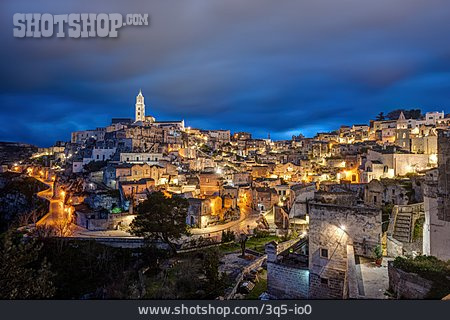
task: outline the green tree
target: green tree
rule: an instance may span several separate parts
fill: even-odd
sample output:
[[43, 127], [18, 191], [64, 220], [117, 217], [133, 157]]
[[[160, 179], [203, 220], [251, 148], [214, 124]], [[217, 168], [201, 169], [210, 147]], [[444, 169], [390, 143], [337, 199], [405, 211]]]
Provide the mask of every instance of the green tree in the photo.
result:
[[45, 259], [40, 259], [40, 252], [42, 248], [42, 244], [33, 239], [24, 239], [16, 234], [9, 232], [4, 235], [4, 237], [1, 242], [0, 251], [0, 299], [45, 299], [53, 297], [56, 290], [52, 281], [54, 274], [50, 271], [50, 266]]
[[397, 120], [402, 112], [403, 112], [404, 115], [406, 119], [419, 119], [422, 117], [422, 113], [420, 109], [412, 109], [408, 110], [404, 109], [397, 109], [388, 113], [386, 117], [390, 120]]
[[381, 112], [377, 115], [376, 120], [379, 121], [384, 121], [385, 119], [384, 113], [382, 112]]
[[175, 240], [179, 239], [184, 235], [188, 235], [186, 220], [188, 208], [188, 200], [178, 197], [167, 197], [161, 192], [155, 192], [148, 195], [146, 200], [138, 206], [137, 211], [138, 214], [131, 224], [131, 233], [137, 236], [141, 236], [148, 240], [160, 240], [169, 245], [174, 254], [176, 250]]
[[224, 290], [228, 283], [227, 276], [219, 271], [220, 261], [220, 251], [216, 248], [212, 248], [204, 251], [202, 259], [202, 270], [206, 278], [205, 288], [206, 290], [208, 298], [214, 298], [222, 294]]
[[234, 232], [230, 230], [224, 231], [226, 230], [223, 230], [221, 239], [223, 243], [225, 243], [235, 241], [236, 236]]

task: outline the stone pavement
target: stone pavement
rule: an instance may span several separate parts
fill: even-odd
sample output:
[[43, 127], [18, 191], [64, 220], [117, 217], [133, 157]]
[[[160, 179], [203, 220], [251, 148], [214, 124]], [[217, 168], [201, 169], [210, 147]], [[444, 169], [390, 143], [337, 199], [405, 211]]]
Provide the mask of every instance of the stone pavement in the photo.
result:
[[384, 257], [382, 264], [379, 268], [376, 264], [370, 260], [366, 259], [362, 257], [359, 257], [359, 264], [357, 261], [356, 267], [358, 274], [359, 272], [358, 281], [359, 297], [362, 299], [388, 299], [385, 293], [389, 286], [388, 270], [387, 266], [388, 262], [393, 259]]

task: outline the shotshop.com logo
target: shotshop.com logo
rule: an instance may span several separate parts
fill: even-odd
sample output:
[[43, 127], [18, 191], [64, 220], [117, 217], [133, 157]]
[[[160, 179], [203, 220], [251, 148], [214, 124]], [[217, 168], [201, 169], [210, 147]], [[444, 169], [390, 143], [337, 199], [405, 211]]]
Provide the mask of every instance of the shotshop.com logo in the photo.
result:
[[14, 23], [13, 35], [20, 38], [29, 37], [33, 38], [50, 37], [55, 35], [59, 38], [65, 37], [76, 38], [105, 37], [118, 37], [118, 29], [126, 25], [139, 26], [149, 26], [149, 18], [148, 14], [128, 14], [124, 17], [118, 13], [99, 13], [63, 14], [55, 15], [46, 13], [42, 14], [38, 13], [15, 13], [13, 16], [13, 25]]

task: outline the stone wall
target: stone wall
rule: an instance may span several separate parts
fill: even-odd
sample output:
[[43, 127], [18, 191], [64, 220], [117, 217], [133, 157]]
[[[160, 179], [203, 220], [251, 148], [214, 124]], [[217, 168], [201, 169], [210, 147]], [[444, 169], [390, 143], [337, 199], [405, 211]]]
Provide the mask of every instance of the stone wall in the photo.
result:
[[397, 240], [391, 236], [387, 236], [386, 240], [387, 250], [387, 256], [392, 257], [402, 256], [403, 254], [403, 243]]
[[283, 262], [283, 254], [303, 240], [293, 239], [285, 242], [278, 243], [273, 241], [265, 245], [265, 249], [267, 256], [267, 274], [268, 292], [271, 297], [277, 299], [304, 299], [308, 297], [309, 287], [309, 271], [306, 264], [302, 266], [295, 264]]
[[309, 287], [309, 270], [272, 262], [267, 263], [268, 292], [271, 296], [277, 299], [304, 299], [308, 297]]
[[450, 260], [450, 165], [450, 131], [446, 131], [438, 130], [438, 161], [439, 165], [437, 170], [429, 170], [426, 174], [424, 186], [424, 194], [425, 220], [423, 232], [423, 253], [427, 255], [431, 255], [443, 260]]
[[[346, 271], [342, 271], [330, 269], [328, 269], [326, 274], [324, 274], [325, 277], [315, 273], [310, 273], [309, 282], [310, 282], [309, 295], [309, 299], [342, 299], [344, 296], [344, 289], [345, 283]], [[323, 279], [326, 279], [326, 284]]]
[[347, 245], [347, 286], [343, 288], [348, 290], [344, 290], [344, 298], [355, 299], [357, 299], [359, 295], [358, 283], [356, 269], [356, 264], [355, 260], [354, 249], [352, 245]]
[[393, 266], [393, 261], [388, 262], [389, 288], [389, 290], [395, 294], [397, 299], [423, 299], [427, 298], [433, 285], [432, 281], [425, 279], [414, 273], [409, 273], [401, 270]]
[[[317, 203], [310, 203], [309, 243], [309, 260], [310, 280], [309, 297], [321, 299], [341, 299], [346, 296], [347, 284], [347, 274], [348, 262], [347, 245], [352, 245], [356, 255], [368, 257], [373, 257], [373, 250], [380, 242], [382, 232], [381, 227], [381, 210], [363, 206], [352, 206], [354, 207]], [[327, 251], [327, 256], [322, 255], [323, 251]]]
[[438, 191], [440, 195], [438, 202], [438, 219], [443, 221], [450, 222], [450, 131], [445, 131], [439, 130], [438, 137], [438, 173], [439, 171], [438, 180]]
[[[228, 290], [226, 290], [225, 297], [226, 300], [232, 299], [237, 292], [239, 285], [244, 278], [244, 276], [250, 272], [251, 270], [256, 269], [262, 266], [267, 260], [267, 255], [264, 255], [259, 257], [250, 264], [243, 268], [236, 278], [234, 280], [234, 286]], [[247, 253], [247, 248], [246, 251]]]

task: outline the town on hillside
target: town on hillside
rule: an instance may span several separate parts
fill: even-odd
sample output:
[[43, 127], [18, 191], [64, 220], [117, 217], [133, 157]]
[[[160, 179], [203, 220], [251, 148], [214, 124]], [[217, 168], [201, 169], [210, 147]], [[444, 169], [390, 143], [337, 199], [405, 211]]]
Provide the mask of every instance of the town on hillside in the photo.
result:
[[[319, 132], [314, 137], [294, 136], [289, 140], [255, 139], [250, 132], [231, 132], [227, 130], [206, 130], [187, 126], [184, 120], [160, 120], [146, 113], [144, 94], [139, 90], [135, 103], [134, 118], [113, 118], [109, 126], [72, 132], [70, 141], [59, 141], [47, 148], [37, 148], [27, 145], [24, 152], [20, 144], [4, 145], [2, 150], [13, 147], [22, 150], [19, 156], [3, 156], [0, 171], [1, 203], [4, 209], [12, 201], [11, 194], [6, 196], [8, 188], [25, 189], [23, 180], [34, 185], [22, 198], [14, 198], [14, 205], [25, 209], [8, 216], [2, 212], [3, 231], [12, 226], [27, 238], [63, 239], [61, 246], [71, 243], [90, 243], [122, 250], [154, 249], [147, 257], [159, 257], [146, 266], [141, 263], [134, 279], [138, 283], [130, 294], [119, 296], [102, 282], [102, 291], [81, 289], [68, 298], [110, 297], [117, 298], [324, 299], [408, 299], [443, 298], [450, 293], [448, 272], [450, 256], [450, 116], [442, 111], [400, 110], [380, 114], [363, 124], [343, 125], [330, 132]], [[212, 271], [205, 267], [204, 260], [214, 261]], [[58, 241], [53, 250], [63, 252]], [[423, 273], [424, 265], [435, 270]], [[441, 279], [435, 279], [439, 271], [444, 273]], [[217, 253], [212, 259], [208, 254], [212, 250]], [[26, 201], [36, 201], [39, 205], [30, 204]], [[197, 282], [209, 284], [197, 287]]]

